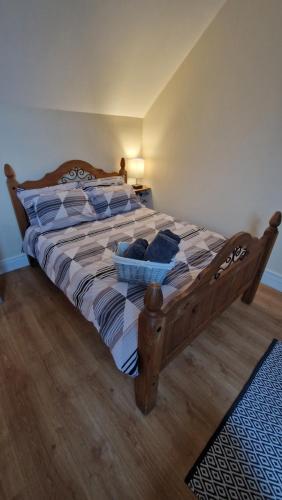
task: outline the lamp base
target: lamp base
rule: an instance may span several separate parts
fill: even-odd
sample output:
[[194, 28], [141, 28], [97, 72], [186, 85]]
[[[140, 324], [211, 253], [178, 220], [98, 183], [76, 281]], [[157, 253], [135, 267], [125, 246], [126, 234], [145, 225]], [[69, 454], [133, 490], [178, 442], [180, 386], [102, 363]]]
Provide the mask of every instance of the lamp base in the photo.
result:
[[136, 189], [142, 189], [143, 187], [143, 185], [139, 184], [133, 184], [133, 188]]

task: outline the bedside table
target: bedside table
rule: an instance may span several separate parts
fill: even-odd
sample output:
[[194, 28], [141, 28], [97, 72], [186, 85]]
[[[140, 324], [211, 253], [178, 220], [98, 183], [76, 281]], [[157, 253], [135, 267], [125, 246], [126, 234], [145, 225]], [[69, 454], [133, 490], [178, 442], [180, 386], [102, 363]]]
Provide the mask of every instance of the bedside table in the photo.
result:
[[134, 188], [134, 190], [140, 202], [150, 208], [152, 208], [152, 202], [151, 189], [149, 186], [143, 185], [143, 187], [141, 188]]

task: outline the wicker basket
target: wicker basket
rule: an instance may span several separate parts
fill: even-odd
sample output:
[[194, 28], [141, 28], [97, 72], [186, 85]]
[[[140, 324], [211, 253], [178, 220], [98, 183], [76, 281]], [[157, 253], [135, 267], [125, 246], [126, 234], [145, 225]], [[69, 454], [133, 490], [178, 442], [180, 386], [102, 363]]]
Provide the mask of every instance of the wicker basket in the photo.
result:
[[147, 284], [154, 283], [162, 284], [167, 274], [175, 265], [175, 260], [173, 260], [169, 263], [159, 263], [134, 259], [126, 258], [122, 256], [124, 252], [130, 245], [126, 242], [119, 242], [116, 253], [113, 255], [113, 259], [117, 272], [119, 281], [123, 281], [130, 282]]

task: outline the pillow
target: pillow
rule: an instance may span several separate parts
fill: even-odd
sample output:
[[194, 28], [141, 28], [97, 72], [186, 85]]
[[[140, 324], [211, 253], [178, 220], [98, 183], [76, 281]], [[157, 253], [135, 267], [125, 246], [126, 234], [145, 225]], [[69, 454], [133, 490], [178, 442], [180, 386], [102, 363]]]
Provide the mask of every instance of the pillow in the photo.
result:
[[42, 194], [46, 193], [50, 193], [60, 191], [71, 190], [76, 188], [78, 183], [76, 182], [72, 182], [68, 183], [62, 184], [35, 189], [29, 189], [17, 188], [17, 196], [21, 202], [28, 216], [31, 225], [38, 225], [38, 221], [34, 209], [34, 201]]
[[89, 192], [88, 191], [89, 202], [93, 205], [98, 220], [113, 216], [122, 213], [134, 210], [140, 208], [141, 206], [133, 189], [132, 186], [126, 185], [121, 186], [116, 186], [96, 188]]
[[84, 222], [96, 220], [96, 215], [94, 209], [90, 204], [86, 193], [81, 189], [75, 189], [67, 191], [58, 191], [51, 193], [43, 193], [34, 200], [34, 210], [37, 220], [38, 225], [47, 229], [59, 228], [72, 226]]
[[91, 189], [84, 189], [84, 190], [89, 197], [90, 199], [90, 196], [93, 192], [93, 194], [98, 193], [103, 191], [104, 193], [110, 192], [123, 190], [127, 192], [132, 193], [132, 191], [135, 195], [135, 192], [132, 186], [132, 185], [124, 183], [123, 185], [100, 186], [95, 187], [91, 187]]
[[78, 187], [80, 187], [85, 190], [91, 190], [96, 187], [101, 186], [122, 185], [124, 184], [124, 180], [122, 176], [111, 176], [113, 177], [108, 177], [100, 178], [89, 181], [80, 181]]

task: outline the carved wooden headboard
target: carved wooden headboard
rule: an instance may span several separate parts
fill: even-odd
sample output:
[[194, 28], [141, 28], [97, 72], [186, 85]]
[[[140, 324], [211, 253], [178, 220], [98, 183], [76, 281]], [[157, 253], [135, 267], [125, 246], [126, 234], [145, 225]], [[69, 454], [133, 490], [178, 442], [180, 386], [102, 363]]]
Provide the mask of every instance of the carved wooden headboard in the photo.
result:
[[96, 178], [101, 178], [119, 175], [123, 176], [127, 183], [127, 173], [125, 167], [125, 159], [121, 157], [119, 172], [105, 172], [104, 170], [94, 167], [90, 163], [80, 160], [71, 160], [62, 164], [53, 171], [47, 174], [39, 180], [30, 180], [20, 183], [17, 181], [14, 169], [8, 164], [4, 164], [4, 171], [7, 178], [7, 183], [15, 213], [22, 236], [24, 235], [29, 223], [26, 213], [21, 203], [17, 197], [16, 188], [31, 189], [41, 188], [58, 184], [81, 180], [90, 180]]

